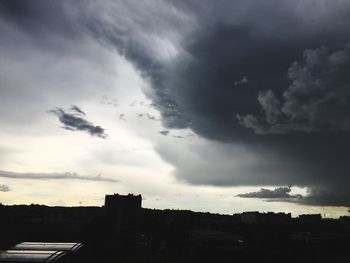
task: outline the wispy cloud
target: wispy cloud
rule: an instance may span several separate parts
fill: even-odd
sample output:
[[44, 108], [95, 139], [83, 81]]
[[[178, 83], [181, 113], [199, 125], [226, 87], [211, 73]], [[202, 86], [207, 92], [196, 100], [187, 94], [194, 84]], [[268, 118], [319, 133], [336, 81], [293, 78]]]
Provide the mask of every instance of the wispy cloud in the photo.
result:
[[72, 111], [74, 111], [79, 114], [86, 115], [84, 111], [81, 110], [78, 106], [74, 105], [72, 105], [71, 108]]
[[7, 192], [12, 190], [8, 187], [9, 186], [3, 185], [1, 184], [0, 187], [0, 192]]
[[115, 182], [119, 182], [119, 180], [103, 177], [100, 175], [94, 176], [80, 175], [76, 173], [67, 172], [65, 173], [30, 173], [32, 172], [23, 173], [8, 171], [0, 170], [0, 177], [6, 178], [19, 179], [41, 180], [72, 180], [70, 179], [76, 180], [97, 181], [112, 182], [117, 183]]
[[119, 116], [119, 120], [126, 121], [125, 116], [124, 112], [123, 114], [122, 112]]
[[89, 133], [90, 135], [99, 137], [104, 139], [107, 138], [107, 135], [102, 127], [93, 125], [93, 124], [84, 118], [82, 118], [86, 116], [85, 112], [81, 110], [78, 106], [73, 105], [68, 111], [65, 110], [61, 108], [56, 108], [48, 111], [48, 112], [57, 116], [60, 122], [64, 125], [62, 128], [73, 131], [85, 131]]
[[243, 76], [241, 80], [237, 81], [234, 82], [234, 84], [235, 86], [240, 85], [242, 85], [248, 83], [248, 78], [245, 76]]
[[101, 104], [111, 106], [115, 108], [119, 106], [119, 103], [117, 99], [109, 99], [107, 95], [105, 95], [100, 101]]
[[159, 119], [154, 116], [149, 114], [148, 112], [145, 116], [150, 120], [157, 121], [159, 121]]
[[159, 131], [159, 133], [165, 136], [167, 136], [170, 132], [167, 130], [161, 130], [163, 131]]
[[150, 120], [155, 121], [160, 121], [160, 119], [155, 116], [152, 115], [148, 113], [141, 113], [136, 115], [138, 116], [136, 117], [145, 117]]

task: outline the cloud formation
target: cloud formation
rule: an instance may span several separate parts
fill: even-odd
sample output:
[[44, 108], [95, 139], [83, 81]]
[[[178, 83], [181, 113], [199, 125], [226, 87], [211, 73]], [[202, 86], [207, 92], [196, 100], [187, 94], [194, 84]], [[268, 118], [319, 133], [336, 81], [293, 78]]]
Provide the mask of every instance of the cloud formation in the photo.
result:
[[[160, 111], [162, 123], [166, 129], [188, 128], [208, 141], [202, 144], [192, 144], [185, 149], [171, 149], [165, 145], [157, 145], [156, 149], [164, 159], [176, 167], [175, 177], [195, 185], [272, 185], [281, 186], [290, 184], [310, 188], [310, 195], [301, 201], [322, 205], [350, 205], [349, 183], [350, 157], [349, 84], [350, 2], [345, 0], [303, 1], [296, 0], [266, 1], [222, 0], [219, 4], [209, 0], [159, 1], [72, 1], [66, 0], [53, 3], [40, 0], [30, 3], [14, 0], [1, 2], [1, 32], [9, 37], [1, 41], [17, 43], [17, 35], [6, 34], [10, 26], [25, 34], [32, 41], [21, 41], [49, 49], [57, 50], [56, 38], [63, 38], [67, 42], [86, 37], [118, 52], [133, 64], [150, 86], [147, 96], [153, 101], [152, 105]], [[75, 109], [67, 112], [60, 108], [53, 110], [66, 129], [81, 130], [102, 138], [106, 136], [103, 129], [88, 122], [85, 115]]]
[[161, 130], [163, 131], [159, 131], [159, 133], [165, 136], [167, 136], [170, 132], [167, 130]]
[[86, 115], [85, 112], [82, 111], [78, 106], [74, 105], [71, 106], [71, 111], [78, 113], [76, 114]]
[[350, 131], [350, 121], [348, 117], [350, 114], [350, 44], [347, 44], [344, 49], [332, 52], [328, 48], [324, 47], [316, 49], [309, 49], [304, 52], [304, 60], [302, 64], [297, 62], [292, 63], [288, 70], [288, 75], [291, 85], [283, 93], [280, 101], [271, 89], [260, 93], [258, 97], [258, 101], [264, 113], [264, 116], [257, 116], [247, 115], [243, 117], [239, 116], [238, 117], [244, 127], [252, 128], [258, 134], [296, 132], [294, 131], [307, 132], [344, 131]]
[[11, 190], [8, 186], [0, 184], [0, 192], [7, 192]]
[[291, 187], [280, 187], [272, 190], [267, 189], [263, 188], [256, 192], [252, 192], [240, 194], [236, 195], [239, 197], [246, 198], [253, 198], [272, 199], [287, 199], [302, 198], [302, 195], [298, 194], [293, 195], [289, 193], [291, 192]]
[[83, 117], [87, 115], [78, 107], [76, 106], [72, 106], [69, 111], [65, 111], [65, 110], [61, 108], [57, 108], [49, 111], [48, 112], [53, 114], [57, 116], [60, 122], [64, 125], [62, 128], [73, 131], [85, 131], [89, 133], [90, 135], [99, 137], [105, 139], [107, 138], [107, 135], [102, 127], [93, 125], [92, 123], [83, 118]]
[[136, 115], [140, 118], [145, 117], [149, 120], [155, 121], [159, 121], [159, 119], [155, 116], [152, 115], [148, 113], [141, 113]]
[[125, 116], [126, 115], [122, 113], [120, 114], [119, 115], [119, 120], [126, 121]]
[[118, 180], [110, 178], [103, 177], [100, 175], [94, 176], [90, 176], [80, 175], [76, 173], [72, 173], [68, 172], [64, 173], [23, 173], [8, 171], [0, 170], [0, 177], [6, 178], [19, 179], [23, 179], [28, 180], [26, 179], [35, 180], [76, 180], [97, 181], [110, 182], [114, 183], [119, 182]]

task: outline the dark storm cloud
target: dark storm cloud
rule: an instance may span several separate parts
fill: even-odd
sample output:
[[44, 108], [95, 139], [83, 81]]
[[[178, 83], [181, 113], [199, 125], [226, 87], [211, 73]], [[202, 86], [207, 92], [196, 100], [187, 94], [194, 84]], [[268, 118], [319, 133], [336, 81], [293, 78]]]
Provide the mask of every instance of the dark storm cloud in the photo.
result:
[[8, 192], [12, 190], [8, 187], [8, 186], [0, 184], [0, 192]]
[[49, 111], [48, 112], [57, 116], [60, 122], [64, 125], [63, 128], [68, 130], [75, 131], [85, 131], [89, 133], [90, 135], [99, 137], [104, 139], [107, 138], [107, 134], [105, 134], [105, 130], [102, 127], [94, 125], [82, 117], [86, 115], [80, 108], [76, 106], [72, 106], [69, 112], [66, 111], [61, 108], [57, 108]]
[[[107, 46], [114, 48], [135, 65], [143, 77], [151, 83], [151, 92], [146, 94], [153, 100], [153, 105], [160, 111], [164, 128], [189, 128], [199, 135], [211, 140], [213, 146], [209, 149], [191, 145], [192, 151], [201, 158], [194, 158], [195, 162], [172, 153], [166, 148], [158, 149], [164, 159], [176, 166], [176, 177], [194, 184], [229, 185], [287, 185], [308, 186], [311, 194], [301, 202], [316, 204], [350, 205], [349, 183], [350, 157], [349, 114], [349, 82], [350, 2], [345, 0], [333, 0], [315, 1], [310, 0], [252, 1], [223, 1], [217, 2], [201, 0], [170, 1], [109, 1], [99, 2], [63, 1], [55, 2], [59, 7], [53, 9], [49, 1], [34, 1], [29, 4], [17, 1], [7, 1], [1, 12], [8, 23], [12, 23], [22, 30], [35, 35], [38, 27], [43, 40], [55, 34], [65, 35], [69, 40], [73, 31], [78, 30], [75, 35], [86, 34]], [[55, 113], [66, 128], [86, 131], [93, 135], [104, 137], [104, 130], [88, 122], [76, 112], [77, 116], [56, 108]], [[231, 166], [239, 156], [246, 155], [237, 173]], [[22, 16], [15, 10], [24, 10]], [[203, 162], [198, 166], [198, 159]]]
[[288, 74], [291, 84], [288, 88], [282, 95], [282, 102], [277, 98], [271, 90], [259, 94], [258, 99], [265, 116], [256, 116], [248, 115], [243, 117], [239, 116], [240, 120], [244, 126], [251, 128], [257, 133], [283, 133], [295, 131], [317, 132], [332, 131], [350, 131], [350, 125], [350, 45], [346, 45], [345, 49], [339, 51], [331, 52], [325, 47], [317, 49], [304, 51], [304, 60], [302, 64], [295, 62], [288, 68]]
[[246, 198], [253, 198], [272, 199], [287, 199], [302, 198], [302, 195], [298, 194], [294, 195], [289, 193], [291, 192], [291, 187], [280, 187], [272, 190], [263, 188], [256, 192], [252, 192], [240, 194], [236, 195], [239, 197]]
[[113, 182], [119, 182], [118, 180], [110, 178], [102, 177], [101, 175], [93, 176], [88, 176], [80, 175], [76, 173], [68, 173], [70, 172], [64, 173], [23, 173], [7, 171], [0, 170], [0, 177], [6, 178], [32, 180], [71, 180], [69, 179], [78, 180], [96, 181]]
[[[183, 48], [187, 51], [171, 65], [167, 67], [167, 73], [158, 75], [150, 73], [157, 81], [153, 87], [157, 90], [158, 99], [157, 104], [167, 128], [189, 127], [198, 134], [210, 139], [228, 143], [243, 145], [250, 151], [259, 154], [258, 161], [250, 164], [241, 175], [236, 175], [235, 169], [220, 175], [218, 165], [214, 165], [211, 176], [206, 174], [205, 168], [193, 167], [190, 162], [166, 155], [166, 160], [176, 164], [178, 177], [195, 184], [232, 185], [278, 185], [293, 184], [310, 187], [310, 196], [301, 201], [309, 204], [334, 205], [350, 205], [350, 195], [346, 189], [350, 186], [349, 169], [349, 155], [348, 111], [350, 104], [348, 91], [350, 91], [348, 45], [350, 41], [350, 32], [345, 25], [349, 22], [350, 3], [345, 1], [324, 1], [313, 6], [310, 1], [279, 1], [266, 1], [252, 5], [241, 1], [214, 6], [209, 3], [207, 8], [203, 5], [196, 11], [198, 6], [196, 1], [187, 1], [183, 10], [194, 5], [192, 11], [201, 25], [190, 38], [184, 39]], [[218, 154], [202, 161], [220, 163]], [[197, 154], [205, 157], [210, 154], [205, 149]], [[235, 17], [235, 8], [246, 11]], [[245, 77], [249, 81], [239, 82]], [[172, 103], [166, 103], [161, 99], [166, 99]]]
[[3, 20], [16, 26], [22, 31], [38, 37], [44, 37], [50, 34], [51, 31], [72, 37], [76, 36], [79, 32], [74, 27], [74, 23], [67, 14], [67, 8], [70, 8], [65, 4], [69, 2], [64, 0], [60, 1], [56, 1], [36, 0], [28, 2], [29, 1], [14, 0], [10, 1], [6, 0], [0, 0], [0, 15]]
[[235, 81], [234, 84], [235, 86], [239, 85], [243, 85], [247, 83], [248, 81], [247, 77], [245, 76], [243, 76], [241, 80]]

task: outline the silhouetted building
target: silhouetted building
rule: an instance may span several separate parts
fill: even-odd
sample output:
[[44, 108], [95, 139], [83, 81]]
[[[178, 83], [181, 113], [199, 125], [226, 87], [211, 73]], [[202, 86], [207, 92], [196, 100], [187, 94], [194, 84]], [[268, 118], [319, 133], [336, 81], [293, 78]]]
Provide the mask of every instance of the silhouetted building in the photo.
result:
[[340, 222], [350, 225], [350, 217], [348, 216], [340, 216], [339, 219]]
[[266, 213], [252, 212], [243, 212], [241, 215], [241, 222], [248, 225], [251, 224], [255, 224], [259, 223], [271, 225], [271, 224], [278, 225], [286, 225], [291, 223], [291, 215], [289, 212], [288, 214], [284, 213], [276, 213], [270, 212]]
[[259, 212], [255, 211], [253, 212], [243, 212], [241, 215], [241, 222], [245, 224], [253, 224], [258, 223], [259, 219]]
[[304, 215], [299, 215], [298, 219], [300, 223], [307, 224], [311, 224], [313, 225], [318, 224], [320, 223], [322, 219], [321, 214], [302, 214]]
[[263, 214], [263, 222], [269, 224], [286, 225], [290, 224], [292, 220], [291, 213], [277, 213], [269, 212]]
[[105, 195], [105, 209], [107, 217], [112, 220], [112, 226], [113, 234], [123, 239], [123, 240], [134, 241], [138, 238], [140, 229], [140, 221], [141, 211], [142, 195], [132, 195], [134, 194], [124, 195], [115, 194], [113, 195]]

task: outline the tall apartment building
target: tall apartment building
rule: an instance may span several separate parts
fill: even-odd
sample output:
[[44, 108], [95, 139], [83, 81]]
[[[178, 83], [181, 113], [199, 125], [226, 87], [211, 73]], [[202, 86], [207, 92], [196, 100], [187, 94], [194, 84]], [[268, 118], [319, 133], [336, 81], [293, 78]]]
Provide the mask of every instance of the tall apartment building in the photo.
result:
[[142, 196], [130, 194], [126, 195], [112, 194], [114, 195], [105, 195], [105, 209], [107, 217], [111, 220], [112, 224], [112, 230], [114, 235], [119, 238], [122, 238], [123, 240], [134, 241], [138, 238], [140, 230], [141, 205], [142, 201]]

